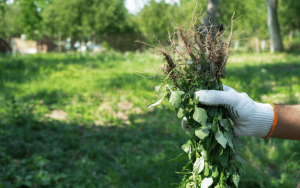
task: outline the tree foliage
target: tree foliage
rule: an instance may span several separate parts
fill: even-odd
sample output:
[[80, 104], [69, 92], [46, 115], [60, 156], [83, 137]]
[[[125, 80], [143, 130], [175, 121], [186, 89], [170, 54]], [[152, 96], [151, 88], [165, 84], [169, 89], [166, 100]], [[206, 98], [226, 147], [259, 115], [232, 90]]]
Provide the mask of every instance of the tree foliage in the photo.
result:
[[[18, 35], [22, 33], [26, 34], [28, 38], [33, 38], [37, 36], [42, 37], [45, 35], [56, 36], [59, 32], [66, 37], [79, 38], [85, 36], [89, 36], [93, 32], [100, 34], [123, 33], [132, 32], [134, 29], [128, 12], [124, 5], [124, 0], [112, 0], [108, 1], [96, 0], [70, 0], [66, 1], [56, 0], [15, 0], [14, 3], [10, 5], [6, 4], [6, 0], [0, 0], [0, 16], [1, 20], [5, 20], [5, 22], [1, 22], [1, 24], [7, 23], [6, 32], [10, 32], [10, 35]], [[2, 28], [0, 34], [4, 35]]]
[[116, 33], [124, 33], [132, 30], [128, 21], [128, 14], [126, 9], [124, 5], [124, 0], [113, 0], [109, 1], [93, 0], [71, 0], [67, 1], [53, 0], [45, 10], [43, 16], [47, 25], [47, 28], [49, 28], [49, 32], [53, 33], [62, 32], [62, 34], [66, 36], [79, 37], [89, 35], [94, 31], [99, 34]]
[[141, 32], [144, 35], [148, 38], [148, 42], [151, 44], [157, 43], [156, 39], [158, 39], [162, 44], [166, 44], [166, 43], [168, 39], [168, 33], [167, 26], [169, 29], [171, 33], [173, 30], [171, 22], [178, 19], [180, 12], [179, 8], [177, 4], [172, 5], [168, 4], [164, 1], [157, 2], [154, 0], [150, 0], [149, 4], [144, 6], [144, 7], [137, 16], [136, 21]]
[[288, 34], [290, 31], [299, 29], [300, 23], [300, 2], [298, 1], [284, 0], [282, 0], [278, 2], [278, 17], [281, 29], [281, 30], [283, 33], [284, 34]]
[[[199, 13], [202, 8], [203, 13], [199, 20], [201, 20], [206, 16], [207, 0], [181, 0], [179, 4], [170, 4], [163, 0], [159, 1], [155, 0], [148, 0], [142, 10], [135, 15], [128, 12], [124, 5], [124, 0], [70, 0], [66, 1], [56, 0], [16, 0], [11, 4], [7, 4], [7, 0], [0, 0], [0, 37], [7, 38], [25, 33], [28, 39], [36, 39], [41, 38], [45, 35], [52, 37], [57, 37], [59, 32], [63, 38], [70, 37], [76, 39], [85, 38], [93, 34], [98, 35], [132, 33], [137, 33], [147, 39], [150, 44], [156, 43], [156, 38], [163, 44], [167, 44], [168, 36], [168, 29], [172, 32], [174, 28], [171, 22], [182, 24], [191, 19], [197, 1], [196, 13]], [[267, 10], [266, 1], [256, 0], [243, 1], [237, 0], [223, 0], [219, 2], [217, 20], [217, 24], [222, 24], [227, 32], [230, 25], [230, 18], [235, 11], [236, 17], [243, 16], [234, 22], [235, 40], [246, 38], [256, 37], [262, 39], [269, 39], [269, 34], [267, 24]], [[280, 28], [283, 35], [287, 35], [292, 31], [298, 30], [300, 19], [300, 2], [296, 1], [280, 0], [278, 6], [278, 16]], [[198, 21], [197, 25], [201, 25], [201, 21]]]
[[6, 36], [6, 22], [4, 21], [5, 17], [6, 9], [7, 9], [6, 0], [0, 0], [0, 37], [2, 36]]

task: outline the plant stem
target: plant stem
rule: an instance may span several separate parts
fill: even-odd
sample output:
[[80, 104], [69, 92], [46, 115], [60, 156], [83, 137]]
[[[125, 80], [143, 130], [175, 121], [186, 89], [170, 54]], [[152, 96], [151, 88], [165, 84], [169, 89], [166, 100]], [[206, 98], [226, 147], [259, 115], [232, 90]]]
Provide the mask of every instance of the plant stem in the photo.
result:
[[221, 183], [221, 188], [223, 187], [223, 182], [222, 184], [223, 180], [224, 168], [223, 166], [222, 171], [220, 177], [220, 179], [219, 183]]

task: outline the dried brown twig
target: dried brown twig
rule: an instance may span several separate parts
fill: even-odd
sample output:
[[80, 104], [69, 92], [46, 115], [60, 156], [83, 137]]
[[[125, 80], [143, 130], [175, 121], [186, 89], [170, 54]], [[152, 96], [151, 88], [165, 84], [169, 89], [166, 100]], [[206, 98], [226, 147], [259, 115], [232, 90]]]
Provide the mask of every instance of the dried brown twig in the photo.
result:
[[[213, 26], [207, 26], [203, 24], [201, 27], [197, 25], [197, 21], [202, 14], [202, 8], [200, 13], [195, 16], [196, 6], [193, 12], [192, 19], [179, 27], [173, 22], [171, 21], [175, 31], [172, 33], [168, 30], [169, 39], [171, 50], [167, 50], [162, 46], [156, 48], [151, 45], [141, 42], [157, 50], [157, 52], [163, 56], [166, 63], [162, 68], [163, 72], [166, 76], [169, 75], [173, 82], [175, 87], [179, 87], [181, 81], [182, 75], [187, 75], [183, 68], [185, 66], [191, 66], [199, 68], [197, 77], [201, 77], [206, 78], [207, 81], [212, 82], [216, 81], [220, 84], [221, 83], [220, 79], [225, 78], [224, 74], [224, 70], [228, 60], [233, 33], [233, 21], [234, 13], [231, 19], [231, 28], [229, 37], [227, 43], [223, 42], [222, 37], [223, 33], [218, 30], [215, 34], [213, 31]], [[189, 28], [185, 31], [184, 28], [190, 22]], [[184, 65], [182, 68], [182, 64], [178, 64], [183, 61]], [[180, 47], [181, 44], [183, 48]], [[210, 75], [208, 80], [208, 75]]]

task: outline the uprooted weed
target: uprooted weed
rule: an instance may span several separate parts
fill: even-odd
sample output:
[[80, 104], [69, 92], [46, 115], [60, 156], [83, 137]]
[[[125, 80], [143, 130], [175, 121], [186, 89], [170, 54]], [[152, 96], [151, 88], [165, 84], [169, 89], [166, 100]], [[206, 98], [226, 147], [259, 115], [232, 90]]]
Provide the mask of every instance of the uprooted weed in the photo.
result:
[[[201, 104], [194, 94], [196, 92], [202, 90], [223, 90], [221, 79], [225, 78], [224, 71], [229, 55], [229, 50], [232, 38], [233, 15], [232, 17], [230, 33], [227, 42], [223, 40], [223, 32], [218, 30], [214, 31], [214, 26], [204, 26], [200, 27], [196, 25], [197, 21], [201, 14], [195, 17], [195, 10], [192, 19], [183, 25], [179, 26], [173, 23], [174, 29], [174, 33], [169, 33], [170, 49], [168, 50], [161, 46], [155, 49], [164, 57], [165, 65], [161, 68], [165, 78], [161, 85], [156, 87], [156, 91], [158, 94], [162, 92], [167, 97], [169, 102], [174, 106], [178, 118], [182, 118], [186, 117], [187, 121], [184, 125], [183, 129], [189, 132], [189, 141], [181, 147], [185, 151], [170, 162], [175, 162], [188, 159], [188, 163], [184, 166], [182, 172], [176, 172], [184, 176], [180, 184], [175, 183], [171, 185], [178, 187], [226, 187], [239, 186], [241, 175], [244, 174], [242, 163], [245, 163], [238, 149], [243, 145], [241, 140], [233, 135], [234, 124], [227, 109], [221, 106], [208, 106]], [[150, 106], [154, 106], [160, 103], [163, 99]]]

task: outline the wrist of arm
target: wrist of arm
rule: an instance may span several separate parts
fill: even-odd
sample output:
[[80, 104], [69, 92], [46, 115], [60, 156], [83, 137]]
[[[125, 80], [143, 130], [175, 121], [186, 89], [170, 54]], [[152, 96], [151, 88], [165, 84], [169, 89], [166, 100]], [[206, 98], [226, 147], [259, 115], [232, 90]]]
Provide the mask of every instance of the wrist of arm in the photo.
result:
[[276, 106], [278, 110], [278, 121], [274, 131], [271, 137], [274, 138], [288, 139], [295, 140], [300, 140], [300, 105], [276, 105]]

